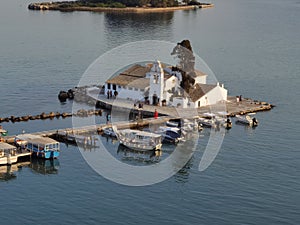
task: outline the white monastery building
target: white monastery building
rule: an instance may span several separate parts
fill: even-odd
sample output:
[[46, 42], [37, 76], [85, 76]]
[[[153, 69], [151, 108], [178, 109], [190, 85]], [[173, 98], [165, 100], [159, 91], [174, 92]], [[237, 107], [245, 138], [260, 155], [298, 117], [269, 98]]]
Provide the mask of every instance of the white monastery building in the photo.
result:
[[200, 71], [195, 71], [195, 76], [193, 77], [195, 81], [194, 85], [189, 89], [188, 93], [184, 92], [180, 85], [182, 79], [182, 75], [178, 70], [173, 71], [171, 67], [163, 67], [159, 60], [154, 63], [144, 66], [136, 64], [131, 67], [120, 74], [106, 81], [104, 88], [105, 94], [106, 94], [110, 91], [119, 98], [128, 99], [135, 101], [141, 101], [147, 104], [173, 106], [187, 108], [196, 108], [215, 104], [221, 101], [227, 101], [227, 90], [223, 87], [225, 86], [218, 83], [214, 85], [210, 84], [206, 84], [206, 77], [208, 76]]

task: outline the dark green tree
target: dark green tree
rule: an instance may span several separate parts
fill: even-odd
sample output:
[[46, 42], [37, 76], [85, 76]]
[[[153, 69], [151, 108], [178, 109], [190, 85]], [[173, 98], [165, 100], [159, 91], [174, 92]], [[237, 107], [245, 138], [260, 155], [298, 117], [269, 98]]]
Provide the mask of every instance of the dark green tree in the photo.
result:
[[182, 79], [181, 86], [187, 93], [189, 93], [189, 89], [194, 85], [195, 81], [193, 77], [194, 73], [195, 58], [193, 54], [192, 48], [189, 40], [183, 40], [182, 42], [178, 43], [177, 44], [174, 48], [171, 54], [171, 55], [175, 56], [178, 60], [178, 66], [176, 69], [180, 71], [182, 75]]

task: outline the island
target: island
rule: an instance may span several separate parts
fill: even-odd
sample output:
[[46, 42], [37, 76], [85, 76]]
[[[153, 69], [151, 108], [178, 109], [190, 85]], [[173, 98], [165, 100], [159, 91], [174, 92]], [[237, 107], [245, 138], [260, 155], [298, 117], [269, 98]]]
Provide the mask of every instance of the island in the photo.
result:
[[28, 10], [55, 10], [67, 12], [68, 11], [82, 11], [105, 12], [124, 12], [135, 13], [158, 12], [165, 12], [179, 10], [187, 10], [213, 7], [214, 5], [210, 3], [201, 3], [196, 0], [184, 0], [184, 2], [179, 2], [176, 0], [80, 0], [76, 1], [68, 1], [52, 2], [32, 3], [28, 5]]

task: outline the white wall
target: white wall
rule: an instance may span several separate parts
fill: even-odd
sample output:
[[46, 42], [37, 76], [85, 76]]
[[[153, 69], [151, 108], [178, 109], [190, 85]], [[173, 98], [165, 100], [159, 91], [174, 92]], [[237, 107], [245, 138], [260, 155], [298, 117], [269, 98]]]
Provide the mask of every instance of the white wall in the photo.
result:
[[[139, 100], [144, 100], [144, 91], [142, 91], [139, 89], [132, 88], [131, 90], [127, 87], [121, 87], [118, 85], [116, 85], [116, 90], [118, 93], [118, 98], [126, 99]], [[107, 95], [107, 92], [108, 88], [106, 83], [105, 86], [105, 95]], [[113, 95], [114, 93], [114, 92], [112, 84], [111, 85], [111, 89], [108, 89], [111, 90], [112, 92]]]
[[[215, 104], [221, 101], [227, 100], [227, 90], [219, 86], [217, 86], [214, 88], [205, 95], [204, 96], [200, 98], [200, 107], [204, 106], [211, 105]], [[196, 101], [194, 107], [198, 107], [198, 101]]]
[[182, 105], [179, 107], [183, 108], [187, 108], [188, 100], [187, 98], [178, 97], [174, 97], [173, 100], [173, 106], [177, 107], [178, 104]]
[[195, 79], [195, 83], [206, 84], [206, 77], [208, 76], [196, 76], [198, 77], [194, 78]]

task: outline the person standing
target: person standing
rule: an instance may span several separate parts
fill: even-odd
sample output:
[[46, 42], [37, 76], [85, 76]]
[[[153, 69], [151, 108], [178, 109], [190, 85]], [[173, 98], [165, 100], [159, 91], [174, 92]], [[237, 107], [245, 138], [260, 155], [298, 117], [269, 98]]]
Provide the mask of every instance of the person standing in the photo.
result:
[[156, 109], [155, 108], [154, 117], [156, 120], [158, 117], [158, 113]]
[[106, 114], [107, 124], [109, 124], [111, 117], [110, 113], [108, 113]]

